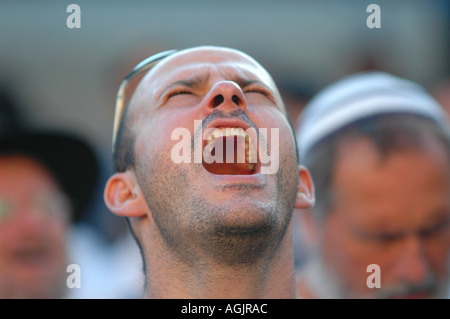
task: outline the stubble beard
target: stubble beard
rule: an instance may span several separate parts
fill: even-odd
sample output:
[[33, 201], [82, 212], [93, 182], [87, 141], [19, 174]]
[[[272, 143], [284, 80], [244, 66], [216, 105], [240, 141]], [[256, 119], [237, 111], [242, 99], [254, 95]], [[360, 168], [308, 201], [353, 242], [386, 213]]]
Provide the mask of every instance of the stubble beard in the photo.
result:
[[[190, 164], [193, 169], [189, 171], [186, 167], [163, 160], [161, 156], [155, 155], [150, 158], [137, 161], [136, 170], [137, 181], [143, 193], [161, 237], [167, 249], [173, 253], [179, 260], [192, 266], [201, 266], [211, 262], [226, 266], [251, 266], [265, 260], [267, 265], [274, 256], [285, 234], [291, 219], [297, 191], [298, 181], [293, 174], [298, 173], [295, 163], [284, 163], [280, 159], [280, 168], [276, 175], [276, 190], [272, 197], [262, 202], [247, 200], [253, 190], [251, 185], [242, 185], [235, 199], [228, 201], [226, 206], [211, 202], [200, 188], [194, 186], [192, 182], [198, 174], [200, 169], [204, 169], [201, 164]], [[287, 169], [283, 169], [283, 164], [287, 164]]]

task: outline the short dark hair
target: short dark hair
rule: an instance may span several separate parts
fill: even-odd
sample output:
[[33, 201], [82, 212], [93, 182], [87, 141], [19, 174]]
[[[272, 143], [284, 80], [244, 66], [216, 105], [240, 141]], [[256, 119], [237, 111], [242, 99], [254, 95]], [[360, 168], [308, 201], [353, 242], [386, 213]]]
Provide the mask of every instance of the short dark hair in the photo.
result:
[[396, 114], [388, 115], [377, 115], [357, 121], [344, 127], [330, 136], [326, 137], [317, 143], [304, 157], [304, 164], [309, 169], [315, 186], [316, 204], [312, 209], [313, 214], [320, 219], [326, 218], [333, 203], [332, 183], [334, 170], [337, 159], [337, 152], [342, 143], [351, 139], [362, 137], [368, 138], [373, 144], [382, 158], [386, 158], [394, 152], [400, 152], [408, 150], [424, 150], [428, 141], [427, 137], [432, 137], [443, 145], [450, 161], [450, 139], [449, 130], [438, 125], [434, 122], [430, 120], [416, 115]]
[[126, 171], [129, 167], [134, 167], [135, 163], [135, 154], [134, 150], [135, 146], [135, 136], [132, 130], [132, 121], [131, 116], [127, 116], [128, 111], [129, 107], [127, 106], [123, 114], [123, 119], [120, 124], [118, 130], [115, 144], [113, 146], [113, 167], [116, 172], [122, 172]]
[[[124, 172], [131, 167], [134, 167], [135, 163], [135, 154], [134, 150], [135, 146], [135, 137], [131, 128], [133, 123], [129, 116], [127, 116], [128, 105], [122, 117], [124, 117], [119, 126], [115, 143], [113, 146], [113, 167], [116, 172]], [[146, 263], [142, 245], [135, 233], [132, 227], [131, 222], [129, 217], [125, 217], [125, 220], [134, 240], [138, 246], [142, 259], [142, 270], [145, 278], [144, 287], [147, 285], [146, 270]]]

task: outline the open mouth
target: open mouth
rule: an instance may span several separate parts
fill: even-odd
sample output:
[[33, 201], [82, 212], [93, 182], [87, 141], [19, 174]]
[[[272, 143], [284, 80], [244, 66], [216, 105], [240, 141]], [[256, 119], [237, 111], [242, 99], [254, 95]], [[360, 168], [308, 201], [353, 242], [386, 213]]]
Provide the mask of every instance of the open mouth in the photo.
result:
[[50, 257], [50, 252], [46, 249], [42, 247], [38, 246], [29, 245], [25, 245], [25, 246], [18, 249], [13, 252], [12, 256], [13, 260], [17, 263], [17, 265], [33, 267], [43, 265], [47, 263]]
[[259, 168], [259, 164], [257, 152], [257, 146], [256, 135], [250, 134], [241, 127], [217, 127], [212, 129], [211, 133], [207, 135], [203, 143], [203, 152], [202, 163], [205, 169], [212, 174], [223, 175], [250, 175], [258, 173]]

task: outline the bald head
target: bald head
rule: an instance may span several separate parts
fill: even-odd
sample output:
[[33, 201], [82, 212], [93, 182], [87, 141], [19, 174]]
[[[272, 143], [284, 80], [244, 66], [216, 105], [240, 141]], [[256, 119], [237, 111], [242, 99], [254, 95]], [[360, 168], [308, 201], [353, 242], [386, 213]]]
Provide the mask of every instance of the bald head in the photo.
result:
[[[274, 92], [274, 100], [284, 113], [284, 108], [281, 98], [274, 82], [270, 75], [258, 62], [248, 55], [240, 51], [228, 48], [211, 46], [201, 46], [176, 52], [163, 60], [150, 70], [138, 86], [130, 102], [130, 107], [129, 116], [136, 120], [142, 119], [142, 112], [147, 113], [153, 113], [164, 104], [166, 95], [169, 90], [177, 85], [203, 89], [203, 93], [211, 87], [215, 72], [219, 76], [226, 80], [234, 82], [243, 90], [251, 84], [257, 81]], [[135, 129], [139, 129], [138, 120], [135, 124]]]

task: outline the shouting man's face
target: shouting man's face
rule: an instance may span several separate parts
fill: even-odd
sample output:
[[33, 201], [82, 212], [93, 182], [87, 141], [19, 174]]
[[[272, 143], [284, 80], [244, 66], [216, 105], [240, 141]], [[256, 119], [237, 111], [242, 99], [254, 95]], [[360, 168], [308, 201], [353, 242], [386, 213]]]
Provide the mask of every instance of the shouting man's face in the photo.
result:
[[[135, 183], [146, 204], [144, 211], [124, 215], [144, 218], [156, 226], [163, 244], [179, 258], [187, 262], [210, 259], [228, 265], [252, 263], [264, 255], [272, 255], [285, 235], [297, 197], [310, 198], [312, 185], [307, 171], [298, 167], [295, 142], [279, 93], [269, 74], [254, 60], [241, 52], [229, 49], [212, 47], [200, 47], [179, 52], [163, 60], [146, 75], [138, 87], [130, 103], [125, 120], [134, 137], [134, 167], [125, 172]], [[155, 234], [143, 228], [136, 234], [142, 244], [154, 240]], [[308, 206], [311, 200], [303, 200], [304, 205]]]

